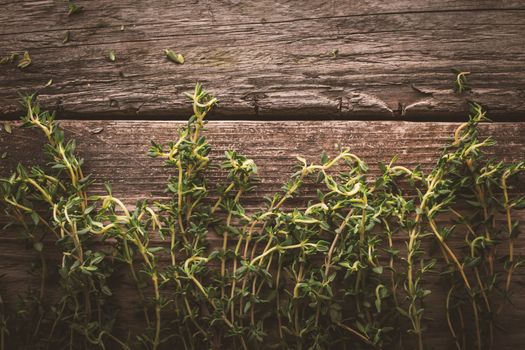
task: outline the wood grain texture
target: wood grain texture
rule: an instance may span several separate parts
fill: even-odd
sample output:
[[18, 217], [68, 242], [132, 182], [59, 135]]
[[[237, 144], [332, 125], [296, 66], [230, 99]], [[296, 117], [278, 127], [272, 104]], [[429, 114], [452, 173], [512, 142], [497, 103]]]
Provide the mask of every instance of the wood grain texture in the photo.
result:
[[[213, 162], [218, 165], [225, 150], [234, 149], [253, 158], [259, 167], [261, 182], [259, 189], [245, 198], [247, 206], [252, 208], [262, 204], [262, 197], [276, 192], [291, 173], [297, 155], [305, 156], [309, 161], [318, 161], [320, 153], [324, 150], [333, 156], [340, 147], [348, 147], [370, 165], [372, 175], [378, 172], [377, 163], [389, 161], [394, 154], [399, 155], [399, 164], [411, 166], [421, 163], [424, 170], [430, 170], [439, 153], [439, 148], [447, 143], [458, 123], [427, 123], [390, 121], [302, 122], [254, 122], [210, 122], [206, 135], [213, 148], [211, 156]], [[113, 192], [131, 207], [138, 198], [158, 199], [164, 196], [163, 190], [171, 169], [163, 167], [161, 161], [147, 157], [146, 152], [151, 139], [164, 143], [176, 138], [176, 129], [181, 126], [182, 122], [122, 121], [62, 121], [61, 125], [67, 131], [67, 135], [77, 140], [79, 153], [84, 157], [87, 172], [94, 174], [96, 180], [91, 193], [101, 193], [104, 180], [113, 183]], [[44, 139], [34, 130], [14, 128], [12, 134], [0, 133], [0, 153], [7, 152], [7, 157], [0, 162], [0, 175], [5, 176], [20, 162], [26, 165], [45, 163], [40, 150]], [[33, 249], [26, 249], [7, 232], [0, 237], [0, 267], [5, 276], [2, 281], [9, 289], [8, 298], [14, 298], [15, 294], [24, 290], [33, 277], [25, 273], [34, 254]], [[525, 275], [521, 271], [515, 275], [514, 308], [507, 308], [508, 312], [499, 320], [506, 331], [498, 331], [496, 341], [499, 349], [519, 349], [525, 340], [520, 321], [525, 318]], [[507, 161], [523, 159], [525, 152], [525, 123], [494, 123], [481, 125], [482, 135], [493, 135], [499, 143], [489, 153]], [[427, 313], [433, 318], [427, 333], [428, 341], [437, 349], [446, 349], [452, 346], [443, 313], [444, 290], [438, 279], [431, 279], [428, 287], [436, 292], [428, 298]], [[136, 302], [137, 298], [131, 283], [120, 280], [112, 287], [122, 309], [119, 323], [124, 336], [128, 329], [140, 329], [142, 325]], [[315, 194], [308, 185], [295, 205], [301, 206]], [[222, 181], [224, 173], [216, 169], [208, 174], [214, 183]], [[517, 244], [517, 253], [525, 254], [525, 241], [522, 235]], [[56, 291], [56, 281], [48, 281], [50, 292]], [[514, 192], [525, 194], [525, 188], [520, 186]], [[53, 249], [46, 249], [47, 253], [53, 256]]]
[[[341, 147], [347, 147], [371, 166], [371, 175], [378, 174], [377, 162], [389, 162], [394, 155], [398, 155], [400, 163], [407, 166], [421, 165], [423, 170], [428, 170], [434, 165], [441, 148], [451, 140], [454, 130], [460, 124], [439, 122], [356, 121], [288, 121], [284, 122], [228, 121], [212, 121], [207, 126], [206, 136], [213, 148], [212, 156], [217, 167], [223, 158], [224, 151], [232, 149], [253, 158], [258, 165], [261, 182], [259, 189], [247, 198], [254, 201], [278, 191], [293, 172], [293, 165], [297, 163], [296, 156], [303, 156], [309, 161], [319, 161], [321, 153], [325, 151], [334, 156]], [[162, 143], [177, 139], [177, 129], [184, 123], [175, 121], [68, 121], [61, 121], [61, 126], [69, 137], [76, 139], [79, 153], [85, 160], [87, 169], [96, 179], [93, 190], [97, 192], [103, 190], [103, 183], [108, 180], [112, 183], [114, 193], [129, 202], [139, 198], [163, 196], [166, 180], [172, 171], [164, 166], [162, 160], [149, 158], [146, 153], [152, 140]], [[14, 128], [11, 134], [0, 132], [0, 153], [7, 152], [7, 157], [0, 162], [0, 174], [5, 175], [20, 162], [25, 165], [43, 163], [41, 148], [44, 140], [36, 130]], [[498, 142], [497, 147], [490, 149], [501, 160], [514, 160], [523, 159], [525, 152], [525, 123], [487, 123], [479, 126], [485, 135], [492, 135]], [[213, 181], [222, 180], [225, 172], [215, 168], [209, 175]], [[310, 193], [303, 193], [307, 200]]]
[[[487, 104], [494, 119], [514, 118], [522, 120], [524, 110], [525, 6], [522, 1], [459, 1], [399, 0], [391, 1], [255, 0], [179, 1], [157, 0], [149, 1], [127, 0], [112, 2], [101, 0], [75, 2], [85, 9], [79, 14], [67, 17], [67, 4], [62, 1], [4, 1], [0, 2], [0, 55], [29, 50], [33, 64], [22, 71], [13, 64], [0, 65], [0, 116], [12, 116], [19, 113], [18, 92], [28, 93], [40, 88], [52, 77], [54, 84], [41, 90], [41, 100], [61, 114], [81, 118], [121, 117], [126, 118], [175, 118], [187, 116], [188, 106], [179, 96], [181, 92], [191, 90], [196, 81], [202, 81], [223, 102], [215, 112], [216, 116], [259, 118], [309, 118], [313, 115], [324, 118], [460, 118], [468, 108], [465, 98], [454, 96], [452, 67], [471, 71], [470, 79], [475, 89], [465, 97]], [[163, 54], [165, 47], [184, 54], [187, 63], [178, 65], [168, 61]], [[107, 56], [110, 49], [116, 53], [116, 62], [109, 62]], [[70, 43], [61, 43], [66, 30], [70, 31]], [[335, 59], [328, 53], [337, 49], [339, 53]]]

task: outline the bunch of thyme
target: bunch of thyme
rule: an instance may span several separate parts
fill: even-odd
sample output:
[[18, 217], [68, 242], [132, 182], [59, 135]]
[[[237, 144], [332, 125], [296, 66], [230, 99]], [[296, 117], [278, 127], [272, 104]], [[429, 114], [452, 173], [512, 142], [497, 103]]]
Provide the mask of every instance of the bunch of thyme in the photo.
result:
[[[452, 338], [458, 349], [491, 348], [499, 317], [512, 296], [513, 276], [522, 263], [514, 249], [520, 226], [514, 213], [525, 206], [525, 198], [514, 196], [513, 186], [525, 168], [525, 162], [507, 164], [487, 157], [483, 151], [495, 141], [478, 135], [478, 123], [486, 121], [485, 112], [475, 103], [469, 121], [460, 125], [432, 169], [426, 172], [396, 164], [396, 158], [380, 166], [381, 174], [372, 179], [367, 164], [347, 148], [330, 157], [324, 153], [318, 163], [299, 157], [295, 171], [280, 192], [270, 197], [257, 210], [245, 208], [243, 197], [257, 186], [257, 167], [254, 161], [236, 151], [227, 151], [220, 167], [226, 174], [224, 182], [212, 187], [207, 173], [214, 166], [209, 157], [211, 147], [205, 136], [206, 116], [218, 101], [197, 85], [191, 95], [193, 114], [172, 143], [162, 144], [153, 142], [148, 155], [164, 160], [171, 174], [166, 186], [167, 200], [125, 203], [114, 195], [108, 184], [104, 194], [89, 195], [90, 177], [83, 174], [83, 162], [76, 154], [75, 141], [68, 141], [51, 113], [41, 112], [32, 95], [24, 100], [27, 112], [22, 125], [40, 130], [46, 137], [47, 166], [26, 168], [20, 164], [10, 177], [0, 179], [0, 201], [18, 234], [32, 245], [38, 262], [33, 269], [41, 275], [40, 289], [24, 292], [17, 307], [0, 304], [0, 333], [2, 348], [22, 342], [23, 347], [85, 349], [119, 347], [124, 349], [207, 348], [258, 349], [270, 348], [297, 349], [340, 349], [427, 348], [428, 321], [425, 305], [437, 274], [446, 290], [441, 300]], [[124, 268], [135, 287], [142, 318], [141, 331], [122, 337], [114, 301], [119, 296], [108, 286]], [[62, 297], [58, 298], [46, 294], [48, 276], [59, 277]], [[301, 191], [313, 186], [318, 193], [313, 200], [301, 202]], [[57, 266], [54, 254], [44, 254], [54, 244], [62, 255]]]

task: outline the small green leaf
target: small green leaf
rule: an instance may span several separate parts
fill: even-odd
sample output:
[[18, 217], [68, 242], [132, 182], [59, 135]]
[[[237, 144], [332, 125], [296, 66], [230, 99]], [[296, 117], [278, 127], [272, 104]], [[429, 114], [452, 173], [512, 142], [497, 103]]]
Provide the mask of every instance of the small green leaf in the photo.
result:
[[91, 260], [91, 264], [94, 265], [96, 265], [100, 263], [104, 258], [104, 256], [102, 255], [97, 255], [96, 257]]
[[409, 314], [403, 309], [400, 307], [396, 307], [397, 311], [402, 315], [408, 318], [410, 318]]
[[69, 30], [65, 32], [63, 38], [62, 43], [64, 44], [69, 42], [70, 40], [70, 32]]
[[456, 74], [455, 87], [455, 93], [456, 91], [459, 95], [460, 94], [471, 89], [469, 85], [468, 84], [467, 77], [470, 73], [471, 72], [466, 72], [455, 69], [451, 70]]
[[84, 8], [80, 6], [80, 7], [78, 6], [74, 3], [70, 2], [68, 5], [68, 11], [67, 15], [70, 16], [74, 14], [76, 14], [80, 13], [83, 9]]
[[35, 242], [33, 245], [34, 249], [38, 252], [42, 252], [43, 250], [43, 243], [41, 242]]
[[22, 58], [19, 62], [17, 66], [19, 66], [17, 67], [23, 69], [25, 68], [32, 64], [32, 59], [31, 59], [28, 51], [25, 51]]
[[105, 285], [101, 287], [101, 289], [102, 293], [103, 293], [108, 296], [111, 296], [112, 294], [112, 293], [109, 287]]
[[112, 51], [111, 50], [108, 54], [108, 57], [109, 61], [114, 62], [116, 60], [116, 56], [114, 52]]
[[178, 64], [184, 64], [185, 60], [183, 55], [181, 54], [177, 54], [171, 50], [169, 49], [165, 49], [164, 51], [167, 58], [171, 61]]
[[31, 214], [31, 218], [32, 218], [34, 224], [37, 225], [39, 223], [40, 219], [40, 217], [37, 212], [33, 211]]
[[160, 252], [164, 250], [164, 248], [162, 247], [152, 247], [147, 249], [149, 252], [154, 254]]
[[378, 266], [373, 268], [373, 272], [375, 272], [375, 273], [380, 275], [381, 274], [383, 273], [383, 268], [382, 266]]
[[17, 53], [13, 53], [9, 55], [4, 57], [0, 58], [0, 64], [3, 64], [12, 63], [18, 58], [18, 54]]
[[4, 129], [7, 133], [11, 134], [12, 133], [12, 129], [10, 124], [9, 122], [5, 122], [4, 125]]

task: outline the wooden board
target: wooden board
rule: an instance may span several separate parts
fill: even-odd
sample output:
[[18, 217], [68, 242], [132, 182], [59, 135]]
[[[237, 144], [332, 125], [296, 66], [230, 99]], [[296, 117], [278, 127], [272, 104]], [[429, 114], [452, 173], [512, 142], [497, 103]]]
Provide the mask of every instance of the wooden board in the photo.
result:
[[[525, 7], [522, 1], [431, 1], [427, 0], [359, 1], [287, 0], [147, 1], [127, 0], [112, 2], [100, 0], [74, 2], [84, 8], [83, 12], [67, 17], [67, 2], [55, 1], [2, 1], [0, 5], [0, 55], [29, 52], [33, 61], [31, 66], [21, 70], [14, 64], [0, 65], [0, 116], [14, 116], [19, 112], [18, 93], [32, 93], [53, 78], [53, 85], [40, 90], [41, 100], [61, 114], [81, 118], [169, 118], [186, 117], [189, 105], [179, 97], [182, 92], [191, 90], [197, 80], [202, 82], [223, 101], [214, 115], [229, 118], [369, 118], [462, 118], [467, 108], [465, 98], [453, 94], [453, 67], [472, 72], [470, 77], [474, 90], [465, 97], [486, 104], [495, 119], [523, 119], [525, 70]], [[167, 60], [162, 52], [166, 47], [185, 55], [186, 64], [178, 65]], [[109, 50], [116, 53], [116, 62], [110, 62], [107, 58]], [[62, 43], [65, 31], [70, 31], [70, 42]], [[338, 50], [337, 58], [331, 57], [332, 50]]]
[[[49, 0], [32, 1], [0, 0], [0, 56], [29, 51], [33, 64], [22, 70], [14, 64], [0, 65], [0, 119], [19, 116], [18, 94], [39, 92], [42, 103], [63, 118], [77, 119], [61, 122], [70, 137], [76, 138], [88, 171], [96, 177], [91, 193], [102, 193], [105, 180], [111, 182], [115, 194], [131, 207], [138, 198], [160, 199], [171, 171], [146, 155], [150, 140], [165, 142], [174, 139], [180, 122], [150, 120], [155, 119], [187, 119], [191, 105], [181, 96], [199, 81], [222, 101], [213, 113], [207, 134], [213, 147], [212, 158], [217, 165], [226, 149], [234, 149], [254, 159], [259, 166], [261, 185], [244, 200], [248, 208], [257, 208], [266, 196], [277, 192], [290, 174], [298, 154], [316, 162], [323, 150], [332, 155], [345, 145], [370, 164], [372, 176], [378, 172], [377, 162], [387, 162], [396, 153], [401, 164], [430, 169], [457, 124], [443, 121], [465, 120], [469, 100], [481, 101], [495, 121], [520, 121], [483, 125], [483, 135], [494, 135], [499, 142], [489, 153], [508, 161], [525, 159], [525, 4], [518, 0], [441, 1], [421, 0], [363, 1], [327, 0], [167, 0], [75, 1], [84, 11], [67, 17], [67, 1]], [[26, 270], [34, 254], [5, 230], [0, 237], [0, 265], [10, 301], [32, 281]], [[7, 153], [0, 161], [0, 176], [6, 175], [18, 164], [42, 164], [41, 148], [44, 139], [34, 131], [14, 129], [12, 134], [0, 132], [0, 154]], [[525, 274], [519, 272], [515, 279], [515, 308], [509, 308], [496, 339], [497, 349], [520, 349], [525, 342], [521, 326], [525, 313]], [[450, 337], [443, 316], [443, 293], [431, 294], [427, 311], [434, 319], [428, 331], [429, 342], [437, 349], [451, 349]], [[125, 281], [115, 288], [121, 308], [121, 330], [142, 327], [136, 320], [136, 296], [131, 285]], [[460, 96], [453, 93], [454, 67], [468, 72], [473, 90]], [[167, 61], [163, 52], [167, 47], [183, 54], [187, 60], [183, 66]], [[309, 186], [292, 205], [303, 206], [314, 193]], [[224, 172], [216, 169], [208, 174], [214, 183], [222, 181]], [[516, 250], [525, 255], [525, 239], [521, 235]], [[116, 62], [107, 60], [110, 50], [116, 53]], [[433, 291], [441, 288], [438, 280], [431, 281]], [[62, 43], [67, 30], [71, 40]], [[343, 119], [366, 119], [375, 121], [347, 121]], [[525, 185], [515, 191], [525, 195]], [[326, 120], [304, 122], [293, 119]], [[48, 281], [53, 292], [56, 281]], [[53, 84], [43, 87], [52, 78]]]
[[[255, 160], [259, 167], [261, 182], [260, 188], [247, 198], [248, 206], [253, 207], [262, 204], [262, 197], [277, 191], [291, 173], [297, 155], [305, 156], [309, 161], [317, 161], [323, 149], [333, 156], [340, 147], [348, 147], [370, 164], [372, 175], [377, 173], [377, 162], [389, 161], [394, 154], [399, 155], [399, 164], [411, 166], [421, 163], [424, 170], [429, 170], [439, 154], [439, 148], [447, 143], [458, 124], [382, 121], [246, 122], [212, 122], [208, 124], [207, 136], [214, 149], [211, 156], [215, 165], [219, 162], [224, 151], [230, 149], [238, 150]], [[64, 121], [60, 123], [69, 136], [77, 139], [79, 152], [85, 159], [87, 171], [93, 173], [96, 179], [91, 193], [101, 193], [103, 181], [110, 181], [113, 185], [114, 194], [131, 207], [138, 198], [161, 198], [170, 170], [162, 166], [162, 161], [149, 158], [146, 153], [150, 140], [165, 142], [174, 139], [181, 122], [123, 121]], [[25, 164], [42, 164], [41, 148], [44, 139], [34, 130], [13, 128], [12, 134], [0, 133], [0, 153], [7, 152], [7, 157], [0, 162], [0, 175], [7, 175], [19, 161]], [[25, 272], [33, 254], [32, 249], [24, 249], [20, 243], [5, 233], [0, 238], [0, 265], [5, 276], [3, 282], [12, 292], [8, 297], [14, 297], [15, 291], [23, 291], [32, 278]], [[525, 152], [525, 123], [495, 123], [481, 125], [482, 135], [494, 135], [499, 144], [491, 149], [489, 153], [508, 161], [523, 159]], [[525, 317], [525, 275], [521, 272], [515, 276], [515, 308], [510, 308], [500, 320], [506, 331], [497, 331], [498, 349], [518, 349], [525, 340], [525, 335], [521, 330], [521, 322]], [[430, 297], [427, 312], [433, 318], [428, 331], [428, 341], [437, 349], [451, 348], [450, 338], [443, 315], [443, 298], [439, 281], [432, 279], [429, 287], [437, 292]], [[122, 308], [119, 323], [123, 330], [140, 327], [141, 321], [137, 318], [136, 295], [130, 283], [119, 283], [113, 289]], [[209, 174], [214, 183], [220, 182], [224, 173], [215, 170]], [[517, 245], [517, 252], [525, 254], [525, 241], [522, 236]], [[296, 205], [300, 205], [314, 194], [307, 190]], [[49, 288], [52, 292], [55, 281], [50, 281]], [[520, 193], [525, 193], [525, 187], [515, 190]]]
[[[348, 147], [371, 166], [373, 174], [377, 174], [377, 162], [390, 162], [393, 155], [398, 155], [400, 164], [413, 166], [420, 163], [425, 171], [432, 167], [442, 147], [450, 140], [458, 123], [397, 122], [391, 121], [310, 121], [264, 122], [246, 121], [238, 122], [218, 121], [208, 123], [206, 135], [213, 148], [212, 156], [216, 166], [220, 164], [224, 151], [232, 149], [254, 159], [258, 165], [261, 181], [259, 188], [249, 199], [255, 202], [278, 191], [293, 171], [293, 165], [297, 163], [296, 156], [303, 156], [309, 161], [319, 161], [322, 150], [333, 156], [342, 147]], [[96, 179], [93, 190], [102, 192], [104, 181], [111, 181], [115, 194], [132, 204], [137, 198], [162, 196], [171, 169], [164, 167], [161, 160], [148, 157], [147, 152], [151, 140], [163, 143], [176, 139], [176, 131], [183, 123], [174, 121], [62, 121], [61, 124], [71, 138], [76, 138], [79, 151], [85, 160], [87, 169]], [[7, 156], [0, 164], [0, 174], [6, 175], [8, 169], [13, 169], [17, 162], [28, 164], [42, 163], [43, 138], [34, 130], [14, 128], [12, 134], [0, 133], [0, 153], [7, 152]], [[525, 123], [488, 123], [481, 126], [484, 134], [494, 136], [499, 143], [492, 151], [503, 160], [514, 160], [523, 159], [525, 154]], [[209, 176], [216, 181], [222, 180], [224, 173], [216, 169]], [[305, 200], [312, 194], [304, 193]]]

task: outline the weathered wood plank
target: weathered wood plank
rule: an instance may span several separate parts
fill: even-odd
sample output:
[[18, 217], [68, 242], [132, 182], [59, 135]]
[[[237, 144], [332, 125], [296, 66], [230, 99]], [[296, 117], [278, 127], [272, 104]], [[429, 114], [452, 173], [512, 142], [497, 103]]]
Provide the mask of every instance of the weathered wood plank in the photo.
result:
[[[293, 121], [281, 122], [229, 121], [213, 121], [208, 124], [206, 135], [213, 148], [212, 157], [218, 166], [225, 150], [234, 149], [254, 159], [259, 166], [261, 182], [259, 189], [247, 199], [256, 200], [276, 192], [293, 171], [292, 167], [297, 161], [295, 156], [302, 156], [311, 161], [318, 161], [323, 150], [332, 156], [342, 147], [348, 147], [370, 165], [372, 174], [377, 174], [377, 162], [390, 162], [391, 156], [398, 155], [400, 164], [411, 166], [419, 164], [426, 170], [432, 167], [442, 147], [449, 141], [458, 124], [437, 122], [351, 121], [319, 121], [313, 122]], [[176, 131], [184, 123], [173, 121], [69, 121], [62, 121], [61, 125], [71, 137], [76, 139], [79, 151], [85, 160], [87, 169], [97, 180], [94, 185], [94, 191], [102, 191], [104, 181], [111, 181], [114, 193], [128, 201], [138, 198], [162, 196], [171, 169], [164, 167], [161, 159], [152, 159], [146, 155], [151, 139], [163, 143], [176, 139]], [[43, 138], [34, 130], [13, 128], [12, 134], [0, 133], [0, 153], [7, 152], [7, 156], [0, 164], [0, 174], [4, 175], [19, 162], [26, 164], [42, 163]], [[525, 123], [487, 123], [480, 126], [484, 134], [494, 136], [499, 143], [492, 151], [503, 159], [512, 160], [524, 159], [525, 151]], [[216, 181], [223, 178], [224, 172], [217, 169], [210, 173], [210, 178]]]
[[[428, 171], [434, 164], [442, 147], [449, 142], [457, 123], [434, 123], [379, 121], [259, 122], [209, 122], [206, 134], [213, 149], [211, 155], [213, 168], [209, 172], [211, 190], [217, 184], [225, 181], [225, 172], [218, 168], [225, 150], [236, 150], [253, 159], [258, 165], [260, 182], [256, 190], [243, 196], [243, 203], [249, 208], [259, 208], [263, 203], [263, 198], [277, 193], [294, 171], [293, 166], [297, 163], [296, 156], [303, 156], [309, 161], [318, 162], [323, 150], [333, 157], [341, 147], [347, 147], [369, 164], [371, 177], [378, 175], [378, 162], [388, 162], [397, 154], [399, 164], [411, 167], [420, 164], [424, 171]], [[176, 139], [177, 131], [183, 122], [136, 121], [62, 121], [61, 125], [70, 137], [77, 141], [79, 154], [85, 159], [86, 173], [92, 173], [95, 180], [89, 191], [94, 194], [105, 194], [104, 183], [109, 181], [115, 195], [131, 206], [139, 199], [165, 199], [166, 182], [173, 170], [165, 167], [162, 160], [149, 158], [146, 153], [152, 139], [162, 144]], [[6, 153], [6, 157], [0, 164], [0, 175], [7, 176], [19, 162], [25, 165], [46, 164], [41, 149], [45, 138], [34, 130], [13, 128], [12, 134], [0, 133], [0, 153]], [[484, 135], [493, 135], [500, 144], [490, 149], [491, 154], [508, 161], [523, 159], [525, 154], [525, 123], [492, 123], [482, 125], [481, 129]], [[315, 186], [306, 185], [299, 198], [291, 201], [291, 205], [304, 206], [308, 200], [315, 198]], [[514, 190], [525, 195], [525, 187]]]
[[[178, 97], [181, 91], [190, 91], [196, 81], [201, 81], [222, 100], [222, 105], [214, 112], [217, 116], [261, 118], [285, 117], [317, 117], [357, 118], [369, 116], [380, 118], [457, 118], [468, 108], [464, 98], [455, 96], [452, 91], [453, 67], [471, 71], [471, 80], [475, 89], [466, 98], [480, 101], [490, 107], [494, 118], [522, 118], [525, 107], [523, 91], [525, 80], [525, 8], [520, 1], [391, 1], [350, 2], [346, 1], [284, 1], [268, 0], [195, 2], [158, 0], [145, 2], [133, 0], [110, 2], [98, 0], [75, 2], [85, 7], [82, 13], [68, 17], [65, 2], [50, 1], [3, 1], [0, 17], [0, 55], [29, 50], [34, 64], [22, 70], [11, 64], [0, 66], [0, 115], [8, 116], [18, 113], [17, 92], [33, 92], [53, 77], [53, 85], [41, 90], [41, 99], [64, 115], [86, 118], [116, 116], [129, 118], [180, 117], [187, 115], [188, 105]], [[185, 55], [186, 63], [179, 66], [166, 60], [163, 48], [170, 48]], [[117, 54], [117, 62], [108, 62], [107, 55], [111, 49]], [[66, 30], [70, 31], [71, 41], [63, 44], [62, 39]], [[330, 52], [337, 49], [339, 53], [335, 59]]]

